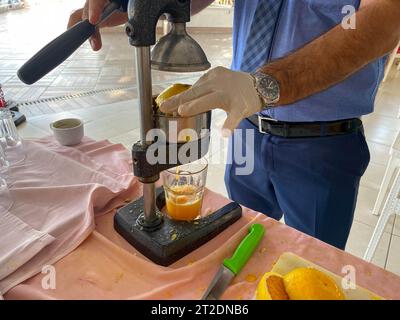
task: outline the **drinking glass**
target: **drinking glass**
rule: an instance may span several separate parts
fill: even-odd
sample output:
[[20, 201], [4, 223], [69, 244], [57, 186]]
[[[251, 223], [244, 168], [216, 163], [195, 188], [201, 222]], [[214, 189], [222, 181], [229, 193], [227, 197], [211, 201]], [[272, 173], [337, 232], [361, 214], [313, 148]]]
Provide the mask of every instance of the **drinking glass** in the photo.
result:
[[19, 134], [14, 123], [11, 111], [5, 108], [0, 108], [0, 143], [3, 147], [7, 157], [7, 159], [11, 166], [12, 166], [21, 162], [25, 159], [26, 155], [23, 149], [23, 143], [22, 139]]
[[174, 168], [163, 172], [163, 184], [165, 193], [167, 214], [172, 219], [182, 221], [193, 221], [200, 217], [204, 191], [207, 176], [208, 162], [204, 159]]
[[6, 177], [7, 172], [9, 168], [9, 162], [6, 160], [5, 153], [0, 143], [0, 213], [3, 213], [9, 211], [13, 204], [13, 199], [11, 195], [7, 184]]

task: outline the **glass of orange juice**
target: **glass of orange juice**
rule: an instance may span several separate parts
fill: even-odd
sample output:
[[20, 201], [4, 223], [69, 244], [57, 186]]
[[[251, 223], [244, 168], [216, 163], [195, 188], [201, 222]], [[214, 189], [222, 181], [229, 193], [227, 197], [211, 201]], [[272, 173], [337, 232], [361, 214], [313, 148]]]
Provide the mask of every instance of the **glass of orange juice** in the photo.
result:
[[205, 188], [208, 166], [208, 162], [204, 159], [188, 164], [184, 165], [163, 172], [163, 182], [165, 193], [167, 214], [172, 219], [180, 221], [191, 221], [195, 220], [200, 216], [203, 198], [204, 188]]

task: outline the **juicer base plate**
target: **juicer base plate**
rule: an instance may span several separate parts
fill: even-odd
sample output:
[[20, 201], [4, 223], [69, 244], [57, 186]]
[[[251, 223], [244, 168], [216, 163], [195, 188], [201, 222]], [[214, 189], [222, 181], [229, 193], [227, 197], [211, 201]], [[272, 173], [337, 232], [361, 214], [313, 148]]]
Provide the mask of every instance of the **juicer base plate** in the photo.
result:
[[[114, 217], [114, 227], [117, 232], [141, 253], [154, 262], [163, 266], [167, 266], [175, 262], [215, 237], [229, 226], [241, 218], [242, 214], [242, 209], [239, 204], [233, 202], [206, 217], [200, 219], [193, 222], [186, 222], [176, 221], [164, 216], [163, 221], [158, 228], [151, 230], [144, 229], [138, 222], [139, 217], [143, 214], [143, 197], [118, 210]], [[165, 205], [165, 197], [162, 187], [157, 190], [158, 194], [156, 204], [160, 211]]]

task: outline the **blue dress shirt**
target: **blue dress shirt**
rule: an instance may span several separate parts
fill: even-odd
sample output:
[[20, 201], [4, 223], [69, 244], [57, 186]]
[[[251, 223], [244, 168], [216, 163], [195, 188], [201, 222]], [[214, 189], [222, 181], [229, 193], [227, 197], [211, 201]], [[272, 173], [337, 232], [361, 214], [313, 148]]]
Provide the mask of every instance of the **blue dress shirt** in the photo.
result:
[[[292, 122], [328, 121], [360, 117], [373, 112], [375, 98], [380, 82], [382, 81], [386, 56], [371, 63], [344, 81], [324, 91], [290, 105], [268, 109], [262, 113], [278, 120]], [[330, 30], [342, 21], [346, 14], [342, 13], [343, 6], [352, 5], [358, 10], [361, 0], [284, 0], [273, 38], [270, 56], [270, 60], [283, 57]], [[253, 18], [259, 1], [269, 1], [267, 0], [235, 0], [235, 8], [233, 42], [233, 55], [232, 70], [240, 70], [244, 53], [246, 49], [247, 37], [250, 31]]]

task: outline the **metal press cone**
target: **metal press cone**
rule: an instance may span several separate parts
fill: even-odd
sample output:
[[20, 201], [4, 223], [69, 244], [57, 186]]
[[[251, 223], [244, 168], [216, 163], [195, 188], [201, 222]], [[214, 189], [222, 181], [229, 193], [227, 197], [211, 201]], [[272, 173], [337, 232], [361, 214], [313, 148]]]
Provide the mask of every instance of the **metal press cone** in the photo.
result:
[[203, 50], [195, 40], [187, 34], [185, 23], [172, 24], [172, 29], [167, 35], [161, 38], [153, 48], [151, 60], [153, 69], [171, 72], [194, 72], [207, 70], [211, 66]]

